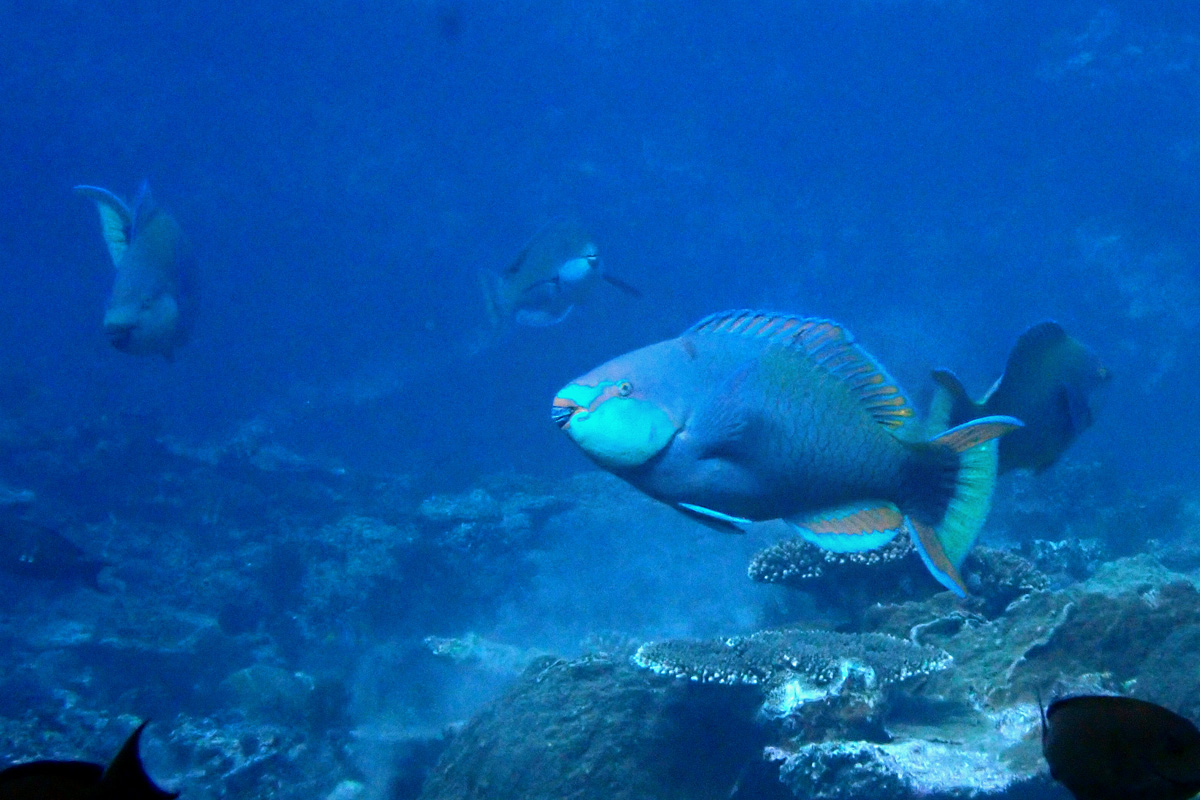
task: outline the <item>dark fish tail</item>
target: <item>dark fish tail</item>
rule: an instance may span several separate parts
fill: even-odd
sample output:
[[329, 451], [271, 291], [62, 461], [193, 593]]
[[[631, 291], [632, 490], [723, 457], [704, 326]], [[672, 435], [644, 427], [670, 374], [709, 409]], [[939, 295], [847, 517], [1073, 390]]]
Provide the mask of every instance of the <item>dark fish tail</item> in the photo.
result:
[[980, 405], [971, 399], [961, 381], [953, 372], [943, 369], [934, 369], [931, 375], [935, 385], [934, 392], [926, 422], [927, 429], [932, 435], [971, 420], [986, 415]]
[[980, 418], [948, 430], [927, 442], [910, 444], [912, 456], [902, 490], [901, 510], [905, 515], [905, 524], [927, 568], [945, 586], [960, 596], [966, 596], [966, 588], [958, 570], [978, 535], [989, 511], [998, 465], [996, 439], [1022, 425], [1018, 420], [1008, 417], [993, 416]]
[[1042, 470], [1054, 464], [1077, 437], [1093, 423], [1092, 394], [1109, 380], [1109, 373], [1091, 349], [1071, 336], [1056, 322], [1044, 321], [1031, 327], [1020, 336], [1009, 354], [1003, 374], [979, 402], [972, 401], [955, 375], [947, 370], [934, 370], [935, 391], [929, 415], [928, 430], [935, 431], [988, 415], [1005, 415], [1018, 418], [1027, 425], [1022, 431], [1004, 441], [1000, 447], [1000, 473], [1015, 469]]

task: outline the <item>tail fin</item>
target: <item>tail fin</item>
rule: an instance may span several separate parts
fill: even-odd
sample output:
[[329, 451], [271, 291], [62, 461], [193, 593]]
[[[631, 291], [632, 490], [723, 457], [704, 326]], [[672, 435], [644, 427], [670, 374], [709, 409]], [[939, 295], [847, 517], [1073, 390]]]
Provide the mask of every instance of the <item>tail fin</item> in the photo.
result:
[[933, 459], [944, 459], [947, 452], [957, 456], [957, 465], [950, 481], [941, 481], [936, 471], [927, 480], [934, 485], [923, 487], [925, 495], [912, 513], [906, 513], [905, 524], [927, 568], [946, 587], [960, 596], [966, 596], [966, 588], [958, 570], [978, 535], [989, 511], [998, 467], [997, 438], [1022, 426], [1021, 422], [1011, 417], [991, 416], [977, 419], [950, 429], [926, 443], [914, 446], [934, 455]]
[[508, 314], [502, 300], [500, 292], [500, 279], [493, 273], [487, 270], [479, 270], [479, 279], [490, 324], [493, 330], [498, 330], [504, 327], [508, 320]]
[[87, 185], [78, 185], [73, 188], [75, 193], [94, 202], [99, 213], [104, 240], [114, 266], [119, 262], [128, 248], [131, 239], [134, 220], [133, 211], [120, 197], [103, 188]]
[[983, 412], [979, 404], [971, 400], [959, 378], [951, 371], [943, 369], [934, 369], [931, 374], [935, 387], [926, 423], [931, 435], [979, 417]]

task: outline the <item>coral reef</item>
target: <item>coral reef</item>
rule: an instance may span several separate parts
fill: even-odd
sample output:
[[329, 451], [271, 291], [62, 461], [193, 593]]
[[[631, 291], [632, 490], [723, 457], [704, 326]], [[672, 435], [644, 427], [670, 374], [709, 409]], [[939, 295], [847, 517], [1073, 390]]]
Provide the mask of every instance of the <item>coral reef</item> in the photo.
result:
[[765, 719], [778, 720], [791, 731], [803, 730], [808, 738], [887, 738], [879, 725], [886, 708], [887, 693], [892, 684], [949, 668], [952, 659], [946, 652], [884, 634], [846, 634], [820, 630], [791, 629], [759, 631], [748, 636], [706, 641], [680, 640], [644, 644], [633, 656], [634, 663], [653, 672], [694, 682], [761, 687], [765, 694], [760, 713]]
[[[268, 435], [253, 430], [211, 452], [164, 445], [151, 433], [99, 419], [94, 426], [11, 453], [11, 485], [28, 486], [34, 512], [108, 563], [104, 582], [53, 588], [29, 576], [0, 575], [0, 760], [85, 757], [112, 751], [138, 719], [153, 716], [145, 753], [152, 774], [191, 797], [299, 798], [538, 797], [716, 798], [1037, 796], [1049, 786], [1037, 746], [1036, 692], [1117, 691], [1168, 705], [1200, 719], [1200, 555], [1192, 504], [1114, 494], [1109, 507], [1055, 477], [1049, 501], [1018, 480], [1022, 502], [1000, 525], [1038, 523], [1045, 534], [1094, 533], [1096, 537], [1044, 540], [1023, 531], [1010, 548], [976, 547], [963, 570], [973, 595], [962, 602], [932, 583], [905, 538], [873, 554], [831, 555], [794, 540], [781, 541], [753, 559], [752, 576], [802, 591], [747, 586], [742, 617], [725, 623], [729, 596], [706, 586], [706, 594], [661, 569], [683, 550], [707, 568], [720, 555], [736, 568], [762, 538], [724, 539], [699, 532], [598, 472], [555, 484], [514, 474], [494, 476], [458, 493], [423, 495], [412, 476], [355, 474], [276, 452]], [[548, 558], [563, 537], [578, 551], [560, 562], [545, 601], [580, 613], [586, 641], [582, 659], [557, 659], [496, 621], [544, 586]], [[582, 542], [613, 530], [634, 543], [581, 578]], [[1120, 529], [1164, 523], [1147, 553], [1109, 563]], [[1092, 527], [1065, 522], [1059, 491], [1088, 504]], [[686, 617], [700, 637], [731, 629], [742, 636], [644, 641], [683, 634], [661, 622]], [[627, 603], [599, 623], [597, 597], [655, 597], [658, 605]], [[754, 631], [780, 598], [792, 598], [794, 615], [766, 630]], [[460, 728], [444, 726], [472, 715], [484, 698], [497, 698]], [[804, 601], [805, 628], [793, 625]]]
[[518, 797], [528, 800], [593, 800], [706, 800], [729, 796], [747, 764], [756, 761], [765, 737], [752, 721], [755, 693], [740, 688], [682, 685], [619, 661], [593, 657], [570, 661], [547, 658], [533, 664], [504, 696], [483, 709], [454, 738], [419, 796], [424, 800]]
[[883, 634], [844, 634], [821, 630], [790, 629], [760, 631], [747, 636], [705, 641], [675, 640], [644, 644], [633, 656], [634, 663], [657, 673], [703, 683], [761, 685], [772, 688], [786, 682], [797, 681], [812, 687], [836, 687], [851, 672], [869, 674], [868, 683], [889, 684], [949, 667], [950, 659], [946, 653]]
[[[882, 548], [863, 552], [840, 553], [824, 550], [798, 537], [784, 539], [758, 553], [749, 564], [748, 575], [757, 582], [778, 584], [812, 593], [825, 608], [846, 615], [856, 628], [862, 611], [874, 603], [925, 598], [943, 590], [930, 580], [908, 536], [898, 536]], [[977, 546], [969, 553], [962, 570], [971, 595], [967, 602], [976, 611], [994, 616], [1015, 599], [1030, 592], [1049, 588], [1050, 580], [1030, 561], [1014, 551]]]

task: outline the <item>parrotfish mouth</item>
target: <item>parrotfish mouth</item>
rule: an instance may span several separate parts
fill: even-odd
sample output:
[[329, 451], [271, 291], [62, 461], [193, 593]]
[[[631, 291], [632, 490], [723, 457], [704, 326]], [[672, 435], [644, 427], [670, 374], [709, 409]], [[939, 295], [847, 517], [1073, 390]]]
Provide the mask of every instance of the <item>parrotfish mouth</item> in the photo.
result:
[[561, 397], [555, 397], [551, 413], [551, 419], [561, 430], [566, 428], [575, 412], [582, 408], [576, 404]]

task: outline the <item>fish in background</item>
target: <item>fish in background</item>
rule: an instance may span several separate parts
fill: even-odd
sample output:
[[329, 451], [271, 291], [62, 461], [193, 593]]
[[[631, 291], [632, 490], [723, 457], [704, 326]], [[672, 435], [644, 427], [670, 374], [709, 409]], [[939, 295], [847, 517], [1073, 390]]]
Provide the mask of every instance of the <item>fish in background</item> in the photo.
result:
[[54, 529], [19, 518], [0, 515], [0, 569], [17, 576], [56, 583], [64, 586], [81, 585], [100, 590], [98, 579], [100, 572], [110, 564], [93, 556]]
[[171, 800], [178, 797], [179, 793], [166, 791], [157, 786], [146, 772], [139, 753], [140, 737], [148, 722], [143, 722], [132, 733], [111, 763], [107, 765], [83, 761], [40, 760], [15, 765], [0, 771], [0, 800]]
[[1200, 732], [1191, 721], [1157, 704], [1126, 697], [1091, 695], [1083, 695], [1056, 700], [1041, 714], [1043, 752], [1053, 778], [1065, 786], [1077, 800], [1184, 800], [1200, 792]]
[[1005, 437], [999, 444], [1000, 473], [1015, 469], [1028, 469], [1039, 472], [1053, 465], [1073, 442], [1093, 423], [1095, 414], [1095, 392], [1109, 381], [1110, 374], [1090, 348], [1069, 335], [1057, 322], [1045, 321], [1033, 326], [1021, 335], [1010, 353], [1003, 373], [979, 402], [971, 400], [959, 379], [949, 370], [934, 370], [933, 376], [936, 386], [928, 425], [934, 429], [961, 424], [975, 418], [993, 415], [1011, 416], [1021, 420], [1025, 427]]
[[566, 385], [553, 400], [552, 418], [594, 462], [651, 496], [714, 528], [735, 532], [745, 523], [782, 518], [807, 540], [832, 552], [854, 552], [879, 548], [904, 531], [911, 536], [931, 573], [953, 592], [966, 595], [959, 570], [988, 513], [997, 468], [993, 440], [1021, 426], [1009, 417], [986, 417], [952, 428], [926, 441], [912, 441], [906, 430], [915, 426], [913, 407], [888, 373], [836, 322], [751, 311], [731, 311], [708, 316], [678, 337], [618, 357]]
[[170, 360], [177, 348], [186, 343], [193, 321], [195, 306], [191, 283], [194, 261], [189, 243], [175, 219], [152, 200], [148, 184], [143, 183], [131, 207], [107, 189], [84, 185], [74, 187], [75, 192], [94, 201], [99, 212], [102, 233], [115, 269], [114, 285], [106, 307], [103, 324], [105, 333], [115, 349], [134, 355], [159, 354]]
[[499, 274], [484, 270], [479, 274], [493, 330], [502, 328], [510, 322], [526, 326], [543, 327], [558, 324], [601, 282], [606, 282], [631, 296], [640, 297], [637, 289], [605, 272], [598, 248], [591, 236], [574, 221], [559, 219], [546, 225], [524, 246], [510, 265]]

